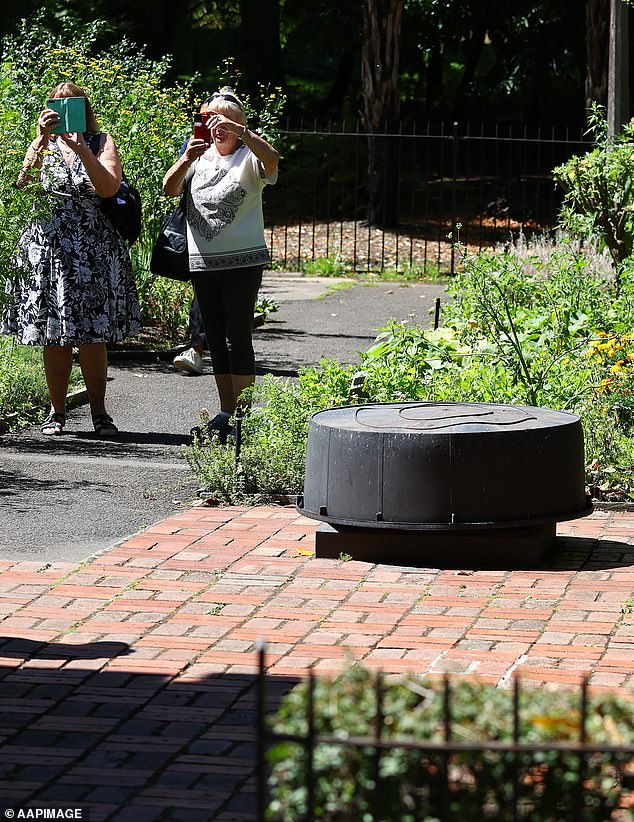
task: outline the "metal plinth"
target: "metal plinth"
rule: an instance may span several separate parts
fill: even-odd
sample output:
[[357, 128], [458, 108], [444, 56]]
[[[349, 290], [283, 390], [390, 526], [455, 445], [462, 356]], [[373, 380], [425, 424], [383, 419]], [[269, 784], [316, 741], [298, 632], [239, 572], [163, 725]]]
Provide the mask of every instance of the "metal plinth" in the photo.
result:
[[339, 559], [343, 555], [365, 562], [432, 568], [488, 568], [509, 569], [532, 568], [539, 566], [554, 543], [556, 535], [556, 523], [550, 522], [541, 525], [481, 530], [412, 531], [377, 529], [322, 523], [317, 530], [315, 540], [315, 554], [317, 558]]

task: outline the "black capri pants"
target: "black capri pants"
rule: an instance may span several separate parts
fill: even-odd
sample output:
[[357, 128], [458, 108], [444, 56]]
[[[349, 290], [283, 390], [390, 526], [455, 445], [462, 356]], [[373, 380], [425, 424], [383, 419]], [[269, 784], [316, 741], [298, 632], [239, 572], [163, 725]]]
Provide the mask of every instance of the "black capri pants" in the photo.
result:
[[192, 282], [202, 318], [208, 345], [215, 374], [251, 375], [255, 373], [255, 360], [252, 339], [254, 309], [262, 280], [263, 266], [250, 266], [244, 268], [192, 273]]

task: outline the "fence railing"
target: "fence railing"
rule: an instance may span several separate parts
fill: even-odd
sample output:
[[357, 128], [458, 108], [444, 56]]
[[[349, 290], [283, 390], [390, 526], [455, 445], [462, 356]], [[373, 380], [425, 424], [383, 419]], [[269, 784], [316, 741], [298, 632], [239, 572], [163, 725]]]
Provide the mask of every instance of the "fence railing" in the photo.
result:
[[399, 126], [389, 132], [372, 135], [374, 154], [381, 162], [371, 173], [380, 174], [380, 203], [371, 208], [368, 180], [368, 135], [356, 124], [288, 125], [282, 133], [282, 161], [279, 182], [265, 193], [267, 237], [275, 263], [286, 268], [301, 268], [305, 263], [324, 258], [358, 271], [414, 267], [430, 271], [453, 272], [456, 267], [455, 240], [474, 250], [491, 246], [522, 233], [529, 234], [555, 226], [561, 195], [553, 183], [552, 169], [573, 155], [587, 151], [591, 144], [581, 131], [572, 135], [569, 129], [551, 129], [460, 123]]
[[[456, 741], [452, 716], [450, 680], [445, 676], [441, 722], [445, 739], [439, 742], [408, 738], [386, 738], [386, 719], [383, 702], [384, 690], [382, 675], [376, 675], [374, 733], [369, 736], [324, 735], [316, 732], [315, 677], [309, 671], [305, 724], [306, 734], [283, 733], [272, 730], [267, 721], [267, 681], [265, 651], [263, 645], [260, 650], [257, 701], [257, 822], [272, 818], [268, 813], [268, 768], [266, 754], [269, 746], [281, 742], [297, 744], [303, 751], [304, 773], [302, 788], [305, 798], [305, 821], [310, 822], [321, 817], [318, 812], [316, 752], [320, 745], [353, 749], [370, 757], [373, 786], [370, 799], [371, 817], [376, 821], [397, 819], [398, 809], [392, 808], [387, 818], [381, 800], [381, 759], [384, 754], [395, 750], [415, 752], [420, 756], [419, 785], [409, 785], [410, 795], [418, 794], [419, 807], [411, 808], [408, 818], [438, 822], [454, 822], [458, 819], [481, 818], [512, 820], [544, 818], [592, 822], [630, 819], [629, 789], [624, 788], [620, 793], [625, 802], [611, 814], [600, 813], [591, 800], [596, 789], [603, 790], [607, 773], [615, 784], [623, 784], [625, 771], [634, 774], [634, 746], [630, 744], [589, 744], [588, 739], [588, 687], [585, 678], [580, 687], [577, 741], [532, 743], [520, 740], [520, 679], [515, 678], [512, 696], [512, 741]], [[547, 755], [573, 758], [577, 766], [566, 760], [566, 785], [556, 786], [559, 798], [564, 790], [567, 801], [562, 817], [535, 815], [533, 806], [545, 784], [545, 759]], [[494, 801], [485, 798], [477, 816], [465, 816], [460, 802], [465, 800], [473, 812], [474, 778], [496, 783], [505, 798], [503, 811], [494, 807]], [[532, 800], [521, 796], [521, 787], [528, 778], [536, 788]]]

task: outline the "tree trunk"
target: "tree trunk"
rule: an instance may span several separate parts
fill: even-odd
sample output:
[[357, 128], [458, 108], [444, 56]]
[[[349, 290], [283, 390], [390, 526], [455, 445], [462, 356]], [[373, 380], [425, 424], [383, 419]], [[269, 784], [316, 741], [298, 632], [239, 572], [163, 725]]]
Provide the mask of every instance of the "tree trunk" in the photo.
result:
[[468, 41], [465, 43], [466, 57], [463, 73], [457, 90], [455, 95], [452, 115], [453, 119], [463, 119], [464, 113], [470, 86], [474, 80], [479, 61], [484, 48], [487, 29], [487, 25], [485, 21], [481, 21], [476, 28], [471, 34]]
[[400, 35], [403, 0], [364, 0], [364, 39], [362, 61], [362, 85], [363, 103], [362, 120], [368, 135], [368, 219], [369, 225], [394, 226], [398, 224], [398, 157], [393, 144], [397, 142], [386, 135], [395, 131], [400, 108], [399, 68]]
[[586, 39], [587, 69], [585, 87], [586, 109], [590, 109], [592, 103], [596, 102], [603, 106], [607, 106], [608, 78], [608, 61], [610, 10], [610, 0], [586, 0]]

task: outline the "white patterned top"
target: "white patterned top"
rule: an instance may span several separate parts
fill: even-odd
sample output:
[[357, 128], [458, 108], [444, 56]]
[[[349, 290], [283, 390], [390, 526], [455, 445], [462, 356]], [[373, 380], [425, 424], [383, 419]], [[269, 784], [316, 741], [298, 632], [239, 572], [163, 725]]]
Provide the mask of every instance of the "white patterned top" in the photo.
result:
[[219, 156], [213, 148], [205, 153], [194, 165], [186, 180], [186, 199], [189, 263], [191, 272], [210, 271], [269, 264], [270, 255], [265, 242], [262, 206], [262, 193], [266, 184], [274, 184], [277, 179], [277, 170], [271, 178], [264, 177], [258, 158], [242, 143], [234, 152], [226, 156]]

